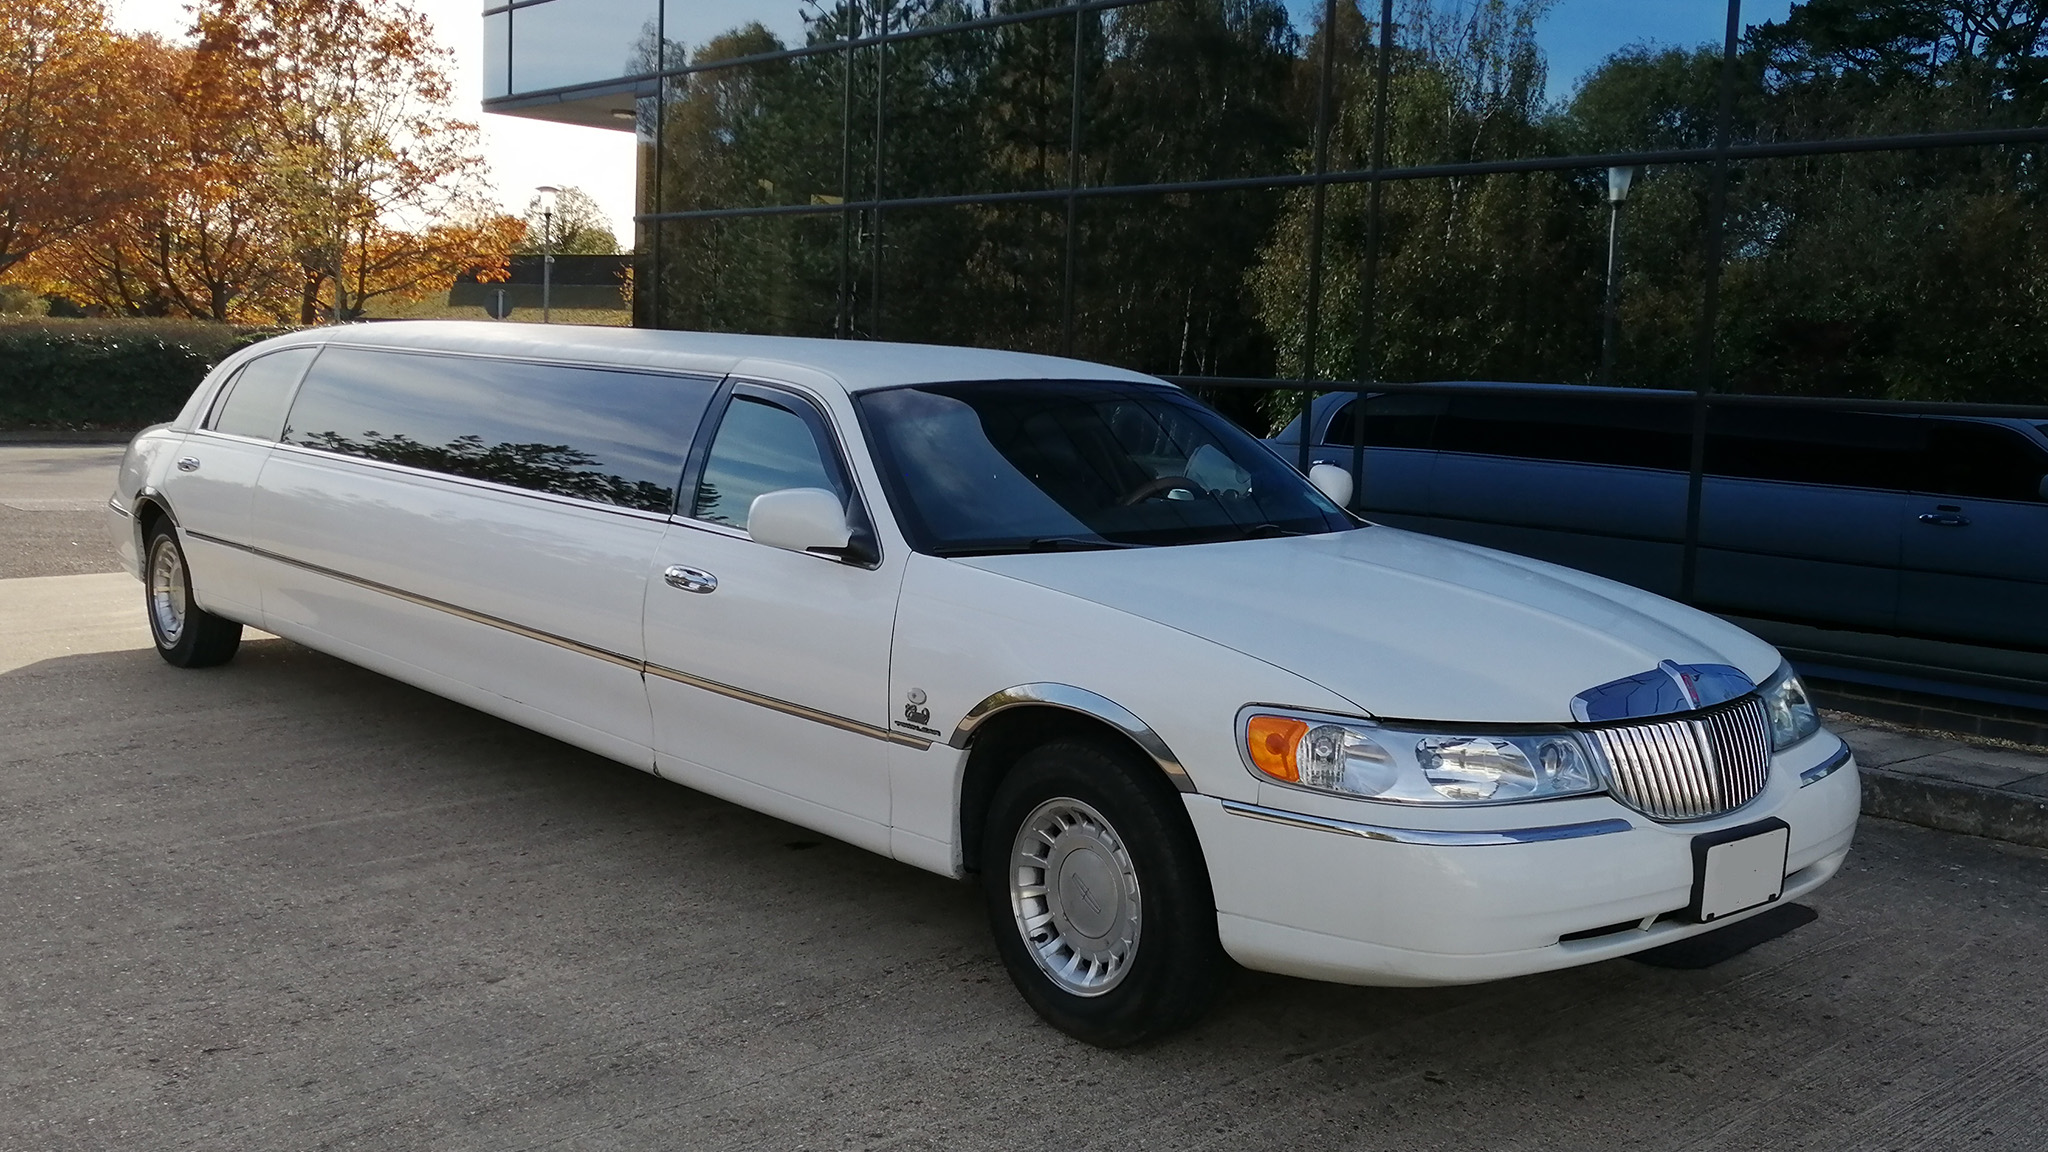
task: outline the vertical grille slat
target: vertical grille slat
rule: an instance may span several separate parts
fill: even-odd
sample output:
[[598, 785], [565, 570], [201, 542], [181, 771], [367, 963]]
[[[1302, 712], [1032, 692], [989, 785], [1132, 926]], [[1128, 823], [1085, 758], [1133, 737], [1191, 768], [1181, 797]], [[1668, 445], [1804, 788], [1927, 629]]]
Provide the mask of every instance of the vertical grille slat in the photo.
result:
[[1768, 723], [1761, 700], [1753, 695], [1724, 706], [1678, 718], [1592, 729], [1607, 766], [1610, 785], [1618, 799], [1655, 820], [1673, 821], [1699, 819], [1738, 809], [1755, 798], [1767, 783], [1770, 754]]

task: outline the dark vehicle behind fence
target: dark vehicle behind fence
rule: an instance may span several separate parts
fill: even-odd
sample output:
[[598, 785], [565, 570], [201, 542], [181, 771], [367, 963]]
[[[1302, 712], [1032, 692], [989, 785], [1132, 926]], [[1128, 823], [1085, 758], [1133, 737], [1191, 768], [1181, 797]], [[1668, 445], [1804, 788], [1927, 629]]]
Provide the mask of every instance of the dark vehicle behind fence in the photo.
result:
[[[2048, 653], [2048, 424], [2018, 419], [1730, 405], [1709, 408], [1694, 600], [1718, 613], [1788, 625], [1821, 649], [1864, 650], [1848, 634], [1897, 637], [2007, 650], [1991, 662], [2009, 672], [2033, 653]], [[1692, 408], [1686, 403], [1646, 402], [1641, 389], [1448, 383], [1433, 391], [1366, 394], [1361, 504], [1370, 515], [1387, 523], [1563, 563], [1669, 596], [1679, 594], [1687, 516]], [[1356, 437], [1354, 393], [1320, 395], [1312, 405], [1311, 460], [1349, 466]], [[1299, 418], [1272, 442], [1292, 460], [1299, 454]]]

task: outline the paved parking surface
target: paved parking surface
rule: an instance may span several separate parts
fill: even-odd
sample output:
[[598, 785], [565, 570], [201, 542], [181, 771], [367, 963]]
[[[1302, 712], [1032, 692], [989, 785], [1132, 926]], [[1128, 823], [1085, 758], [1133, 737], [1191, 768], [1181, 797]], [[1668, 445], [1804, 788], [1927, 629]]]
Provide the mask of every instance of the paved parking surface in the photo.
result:
[[118, 570], [119, 561], [108, 538], [103, 507], [112, 491], [124, 448], [104, 445], [0, 445], [0, 579]]
[[1492, 985], [1428, 991], [1352, 989], [1247, 973], [1204, 1027], [1143, 1050], [1109, 1054], [1072, 1043], [1038, 1023], [1007, 986], [970, 890], [612, 764], [278, 640], [259, 640], [223, 670], [178, 673], [144, 649], [134, 582], [118, 576], [0, 582], [0, 925], [0, 1149], [880, 1148], [2039, 1149], [2048, 1109], [2048, 853], [1872, 821], [1843, 875], [1812, 899], [1819, 921], [1706, 972], [1615, 963]]

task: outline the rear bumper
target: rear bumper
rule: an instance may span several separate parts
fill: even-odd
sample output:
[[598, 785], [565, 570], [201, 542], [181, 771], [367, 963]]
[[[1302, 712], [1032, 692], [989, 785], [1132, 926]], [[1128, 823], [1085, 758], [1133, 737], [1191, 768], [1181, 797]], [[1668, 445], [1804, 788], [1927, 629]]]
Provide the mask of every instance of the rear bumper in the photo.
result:
[[[1838, 872], [1852, 843], [1861, 795], [1854, 762], [1807, 783], [1801, 777], [1842, 754], [1840, 740], [1824, 734], [1778, 756], [1765, 792], [1734, 814], [1693, 824], [1659, 825], [1608, 800], [1572, 802], [1570, 820], [1528, 819], [1548, 805], [1488, 809], [1497, 824], [1578, 828], [1568, 836], [1484, 836], [1376, 838], [1261, 817], [1207, 796], [1184, 797], [1210, 864], [1223, 947], [1249, 968], [1344, 983], [1407, 986], [1469, 983], [1552, 970], [1616, 957], [1694, 936], [1756, 913], [1761, 908], [1705, 924], [1657, 918], [1689, 906], [1693, 879], [1692, 837], [1777, 816], [1792, 828], [1783, 901], [1809, 893]], [[1630, 926], [1570, 941], [1560, 938], [1621, 925]], [[1378, 814], [1387, 806], [1359, 806]]]

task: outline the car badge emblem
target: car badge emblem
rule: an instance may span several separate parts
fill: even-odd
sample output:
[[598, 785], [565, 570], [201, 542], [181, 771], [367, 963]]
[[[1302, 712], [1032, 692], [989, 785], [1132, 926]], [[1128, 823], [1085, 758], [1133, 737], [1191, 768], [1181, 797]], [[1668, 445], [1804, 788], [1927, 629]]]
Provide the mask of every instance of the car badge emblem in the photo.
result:
[[1574, 718], [1585, 724], [1649, 718], [1695, 711], [1740, 698], [1756, 690], [1756, 684], [1742, 671], [1726, 664], [1679, 664], [1666, 659], [1653, 669], [1591, 688], [1572, 698], [1571, 709]]

